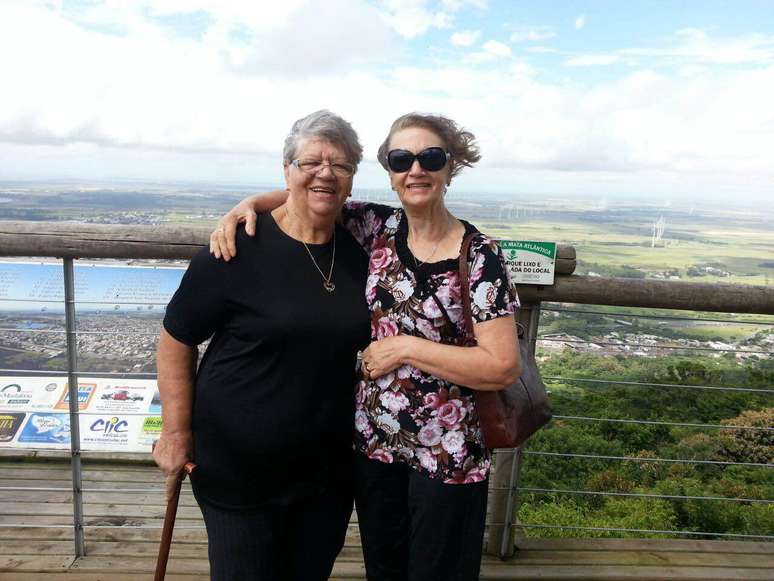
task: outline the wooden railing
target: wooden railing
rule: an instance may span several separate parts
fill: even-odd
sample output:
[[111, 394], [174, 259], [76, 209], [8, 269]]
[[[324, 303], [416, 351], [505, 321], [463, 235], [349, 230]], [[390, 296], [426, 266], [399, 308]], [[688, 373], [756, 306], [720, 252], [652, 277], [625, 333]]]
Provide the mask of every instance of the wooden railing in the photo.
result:
[[[593, 277], [570, 275], [574, 272], [576, 260], [575, 248], [559, 243], [557, 252], [556, 281], [551, 287], [524, 285], [518, 289], [523, 303], [534, 304], [544, 301], [722, 312], [743, 313], [774, 314], [774, 287], [715, 283], [699, 283], [661, 280]], [[209, 239], [209, 229], [195, 228], [78, 224], [51, 222], [0, 222], [0, 256], [25, 256], [71, 258], [158, 259], [190, 259]]]
[[[518, 290], [522, 303], [518, 318], [526, 327], [531, 353], [534, 358], [541, 302], [577, 303], [591, 305], [608, 305], [737, 313], [774, 314], [774, 287], [730, 284], [713, 284], [658, 280], [591, 277], [574, 275], [576, 257], [574, 247], [559, 244], [556, 283], [551, 286], [520, 286]], [[65, 282], [72, 286], [72, 260], [78, 258], [131, 259], [189, 259], [204, 245], [208, 243], [209, 230], [190, 228], [77, 224], [42, 222], [0, 222], [0, 256], [29, 257], [54, 257], [64, 259]], [[513, 549], [515, 529], [513, 523], [515, 508], [512, 494], [517, 484], [520, 452], [512, 450], [498, 450], [495, 459], [496, 469], [492, 484], [491, 513], [496, 516], [489, 529], [489, 552], [506, 556]], [[74, 353], [71, 353], [69, 385], [77, 385]], [[74, 328], [68, 328], [68, 345], [74, 350], [75, 332]], [[79, 462], [80, 452], [75, 441], [73, 451], [74, 465]], [[74, 491], [81, 487], [74, 469]]]

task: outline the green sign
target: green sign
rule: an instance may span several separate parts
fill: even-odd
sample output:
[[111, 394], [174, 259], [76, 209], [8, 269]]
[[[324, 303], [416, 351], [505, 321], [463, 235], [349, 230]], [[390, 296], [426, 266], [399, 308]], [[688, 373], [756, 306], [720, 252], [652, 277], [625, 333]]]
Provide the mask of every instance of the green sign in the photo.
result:
[[556, 252], [556, 243], [552, 242], [509, 240], [499, 240], [498, 242], [502, 250], [512, 283], [519, 284], [553, 285], [554, 279]]

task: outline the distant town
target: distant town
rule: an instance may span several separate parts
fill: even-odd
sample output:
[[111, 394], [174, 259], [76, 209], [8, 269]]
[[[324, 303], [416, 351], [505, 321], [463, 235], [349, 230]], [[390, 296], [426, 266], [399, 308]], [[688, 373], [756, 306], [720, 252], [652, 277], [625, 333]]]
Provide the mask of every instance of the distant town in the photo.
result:
[[[155, 357], [156, 343], [161, 326], [160, 314], [145, 314], [104, 312], [81, 314], [77, 318], [79, 370], [86, 372], [155, 373]], [[705, 355], [716, 357], [733, 357], [740, 361], [774, 351], [774, 333], [762, 333], [732, 341], [704, 340], [680, 338], [667, 338], [655, 334], [629, 332], [622, 330], [594, 336], [564, 332], [542, 334], [539, 341], [539, 354], [544, 357], [566, 349], [576, 352], [605, 356], [622, 355], [651, 358], [679, 354], [681, 349], [703, 350]], [[63, 316], [54, 314], [26, 313], [0, 313], [0, 368], [26, 370], [66, 370], [66, 341]], [[568, 314], [553, 318], [552, 323], [572, 322], [574, 317]], [[619, 318], [614, 322], [624, 329], [632, 323]]]
[[[646, 197], [615, 200], [521, 194], [470, 194], [451, 190], [446, 201], [452, 212], [495, 237], [505, 239], [560, 242], [574, 246], [578, 255], [575, 273], [595, 277], [620, 277], [768, 285], [774, 275], [774, 211], [764, 208], [729, 208]], [[88, 223], [191, 226], [208, 227], [245, 195], [277, 186], [206, 186], [187, 184], [125, 184], [21, 183], [0, 183], [0, 220], [27, 220], [34, 232], [35, 222], [68, 220]], [[760, 354], [739, 351], [772, 352], [774, 337], [769, 317], [757, 316], [762, 325], [679, 322], [643, 325], [625, 317], [625, 309], [615, 309], [598, 321], [568, 313], [544, 313], [540, 327], [542, 335], [539, 352], [545, 357], [564, 350], [606, 356], [624, 355], [651, 358], [682, 353], [681, 349], [716, 357], [751, 358]], [[164, 300], [155, 300], [153, 310], [106, 306], [102, 312], [79, 312], [78, 317], [79, 368], [83, 371], [151, 373], [155, 370], [155, 344], [160, 328]], [[62, 312], [46, 312], [45, 306], [19, 313], [0, 297], [0, 367], [8, 369], [66, 369], [65, 339]], [[394, 193], [388, 190], [355, 189], [354, 199], [395, 204]], [[152, 296], [154, 281], [145, 281], [146, 288], [120, 288], [122, 296], [140, 293]], [[139, 261], [156, 267], [159, 261]]]

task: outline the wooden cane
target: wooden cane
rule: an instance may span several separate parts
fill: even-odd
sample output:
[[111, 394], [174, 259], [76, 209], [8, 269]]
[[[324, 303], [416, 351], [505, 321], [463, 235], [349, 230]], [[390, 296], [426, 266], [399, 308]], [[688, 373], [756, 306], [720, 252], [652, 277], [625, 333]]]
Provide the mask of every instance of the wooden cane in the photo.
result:
[[167, 504], [155, 573], [154, 581], [164, 581], [171, 544], [181, 488], [182, 483], [186, 475], [190, 475], [197, 466], [189, 461], [184, 466], [177, 478], [173, 492]]

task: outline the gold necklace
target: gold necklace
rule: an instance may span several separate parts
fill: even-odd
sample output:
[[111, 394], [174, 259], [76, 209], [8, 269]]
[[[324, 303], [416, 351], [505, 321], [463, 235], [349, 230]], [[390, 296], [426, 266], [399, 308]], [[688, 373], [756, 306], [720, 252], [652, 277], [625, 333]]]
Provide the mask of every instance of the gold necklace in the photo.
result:
[[335, 284], [331, 280], [335, 262], [336, 246], [336, 234], [334, 226], [333, 237], [333, 248], [331, 265], [327, 277], [323, 273], [305, 241], [301, 240], [307, 252], [315, 267], [323, 278], [323, 286], [329, 293], [335, 291]]
[[[336, 230], [334, 225], [332, 242], [333, 240], [333, 248], [331, 264], [327, 277], [323, 272], [312, 254], [306, 242], [302, 239], [300, 240], [307, 252], [313, 264], [320, 274], [323, 279], [323, 288], [331, 294], [335, 289], [335, 283], [331, 281], [334, 268], [336, 252]], [[288, 210], [286, 205], [285, 210], [286, 217], [288, 217]]]

